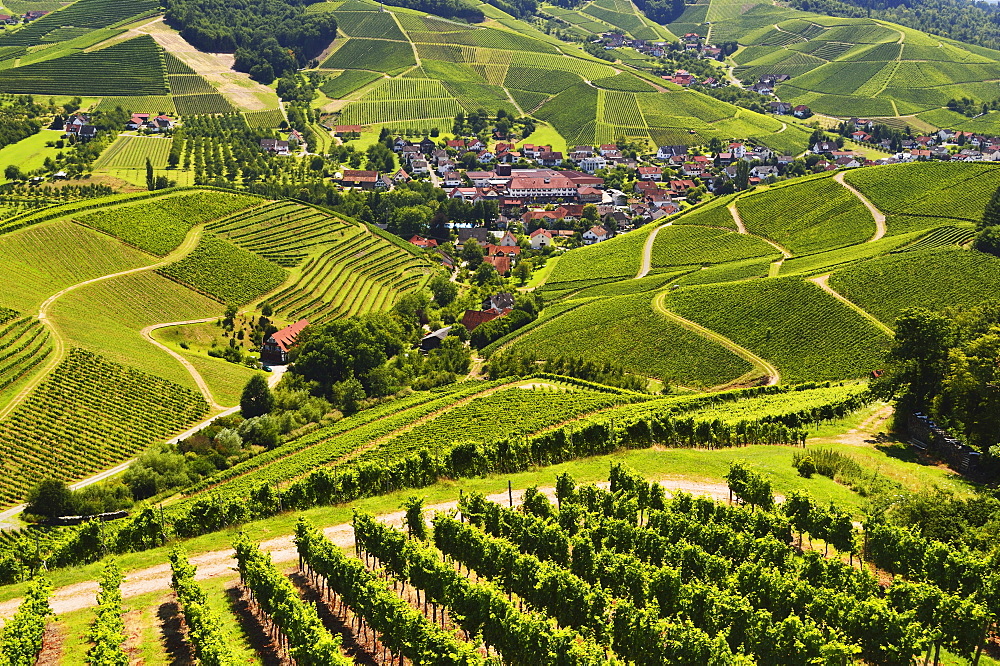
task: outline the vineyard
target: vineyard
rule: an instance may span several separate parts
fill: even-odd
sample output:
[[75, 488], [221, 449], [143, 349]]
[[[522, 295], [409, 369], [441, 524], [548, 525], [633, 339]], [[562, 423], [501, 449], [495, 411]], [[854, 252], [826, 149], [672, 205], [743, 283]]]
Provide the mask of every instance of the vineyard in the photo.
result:
[[30, 376], [45, 360], [52, 351], [49, 333], [38, 319], [20, 316], [17, 312], [0, 307], [0, 392], [22, 379]]
[[110, 147], [103, 152], [94, 165], [94, 169], [144, 169], [148, 158], [154, 169], [163, 169], [167, 167], [167, 161], [172, 142], [172, 138], [156, 137], [119, 136]]
[[[891, 165], [885, 168], [852, 171], [845, 175], [846, 181], [863, 193], [874, 205], [889, 216], [888, 233], [896, 233], [893, 222], [896, 215], [922, 219], [925, 228], [942, 224], [948, 219], [977, 222], [981, 219], [984, 207], [990, 196], [1000, 184], [1000, 167], [992, 164], [960, 163], [956, 164], [915, 163], [902, 165]], [[916, 227], [907, 224], [906, 231]]]
[[353, 69], [398, 74], [416, 64], [412, 47], [408, 42], [379, 39], [351, 38], [336, 50], [320, 67], [327, 69]]
[[159, 269], [159, 273], [187, 285], [224, 303], [236, 305], [244, 305], [275, 289], [286, 280], [288, 273], [278, 265], [252, 252], [246, 250], [219, 237], [205, 233], [192, 252], [178, 261]]
[[937, 311], [949, 308], [973, 308], [993, 302], [996, 297], [996, 286], [1000, 277], [1000, 259], [979, 252], [949, 247], [900, 253], [878, 258], [847, 268], [836, 271], [831, 275], [830, 284], [837, 291], [890, 326], [905, 308], [922, 307]]
[[92, 52], [81, 52], [22, 66], [0, 70], [0, 91], [11, 93], [96, 96], [114, 95], [162, 95], [168, 92], [162, 52], [150, 36], [141, 36]]
[[647, 237], [647, 233], [640, 231], [621, 235], [593, 246], [579, 248], [562, 256], [546, 282], [545, 291], [579, 288], [590, 284], [634, 276], [639, 271], [642, 249]]
[[[712, 40], [736, 40], [745, 47], [734, 57], [738, 64], [734, 74], [742, 80], [755, 80], [764, 75], [786, 74], [792, 78], [780, 84], [775, 93], [792, 105], [807, 104], [815, 112], [840, 116], [893, 117], [915, 114], [936, 126], [951, 127], [969, 123], [969, 118], [941, 117], [949, 99], [969, 98], [978, 103], [995, 97], [995, 86], [983, 84], [1000, 75], [1000, 61], [993, 52], [955, 42], [942, 42], [933, 35], [867, 18], [833, 18], [760, 4], [755, 6], [726, 2], [726, 11], [714, 12], [719, 0], [711, 2], [707, 20], [712, 22]], [[986, 117], [983, 129], [994, 121]], [[959, 128], [968, 131], [983, 131], [964, 127]], [[675, 34], [682, 27], [673, 26]]]
[[76, 217], [77, 221], [115, 236], [129, 244], [156, 255], [163, 256], [179, 245], [193, 225], [219, 218], [260, 203], [260, 198], [208, 190], [202, 190], [155, 198], [138, 204], [126, 204], [119, 207], [108, 208]]
[[760, 193], [736, 199], [736, 206], [749, 232], [771, 239], [795, 254], [808, 254], [863, 242], [875, 234], [875, 225], [870, 213], [856, 197], [832, 178], [808, 179], [801, 183], [772, 188]]
[[686, 288], [670, 293], [663, 302], [667, 308], [720, 334], [775, 363], [779, 370], [783, 381], [792, 382], [863, 377], [882, 366], [884, 353], [888, 347], [889, 338], [872, 323], [813, 284], [793, 277]]
[[724, 228], [735, 230], [737, 229], [734, 219], [728, 209], [728, 205], [732, 203], [734, 196], [717, 198], [697, 208], [678, 217], [673, 221], [673, 225], [694, 225]]
[[737, 233], [723, 229], [688, 226], [672, 226], [660, 230], [654, 242], [652, 257], [652, 271], [657, 272], [676, 270], [670, 267], [685, 266], [697, 266], [709, 264], [718, 264], [756, 257], [776, 257], [776, 249], [766, 242], [752, 236]]
[[509, 352], [544, 359], [567, 355], [583, 357], [594, 361], [616, 363], [637, 374], [692, 386], [715, 386], [732, 380], [751, 370], [750, 364], [723, 348], [655, 313], [651, 304], [656, 294], [647, 293], [598, 299], [575, 308], [542, 324], [515, 340]]
[[116, 465], [158, 440], [176, 432], [207, 413], [208, 407], [197, 392], [125, 366], [110, 362], [92, 353], [74, 349], [39, 387], [1, 423], [0, 444], [6, 452], [5, 463], [7, 472], [0, 483], [0, 501], [7, 505], [22, 501], [28, 488], [42, 478], [54, 476], [71, 482]]

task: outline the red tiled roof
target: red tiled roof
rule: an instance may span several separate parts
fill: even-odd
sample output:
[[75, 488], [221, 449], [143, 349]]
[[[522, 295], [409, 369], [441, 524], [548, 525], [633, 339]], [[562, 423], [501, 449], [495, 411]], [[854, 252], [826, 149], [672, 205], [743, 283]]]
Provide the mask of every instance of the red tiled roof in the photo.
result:
[[310, 323], [306, 319], [302, 319], [272, 334], [271, 337], [279, 346], [282, 350], [287, 352], [295, 342], [300, 332]]
[[510, 308], [502, 311], [491, 309], [482, 311], [467, 310], [463, 316], [461, 323], [470, 331], [482, 324], [502, 316], [510, 312]]

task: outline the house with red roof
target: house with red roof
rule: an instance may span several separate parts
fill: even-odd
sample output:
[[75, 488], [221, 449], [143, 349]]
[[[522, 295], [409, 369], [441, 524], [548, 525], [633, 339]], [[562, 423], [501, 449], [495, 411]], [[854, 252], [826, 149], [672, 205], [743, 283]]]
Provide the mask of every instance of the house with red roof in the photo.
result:
[[283, 365], [288, 362], [288, 352], [296, 342], [300, 333], [309, 323], [306, 319], [302, 319], [281, 330], [275, 332], [266, 339], [261, 349], [261, 361]]
[[436, 240], [430, 239], [425, 238], [418, 235], [414, 235], [409, 241], [416, 246], [427, 249], [437, 247], [438, 244]]

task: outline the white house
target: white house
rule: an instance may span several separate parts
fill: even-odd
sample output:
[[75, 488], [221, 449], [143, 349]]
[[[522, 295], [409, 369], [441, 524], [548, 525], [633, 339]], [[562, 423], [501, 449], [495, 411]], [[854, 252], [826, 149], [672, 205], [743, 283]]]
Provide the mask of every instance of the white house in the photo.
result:
[[593, 226], [581, 235], [585, 245], [591, 245], [608, 239], [608, 230], [601, 226]]
[[503, 247], [514, 247], [518, 245], [517, 239], [512, 233], [508, 231], [502, 237], [499, 242], [499, 245]]
[[536, 250], [552, 245], [553, 241], [552, 235], [547, 229], [539, 228], [532, 232], [529, 236], [531, 249]]

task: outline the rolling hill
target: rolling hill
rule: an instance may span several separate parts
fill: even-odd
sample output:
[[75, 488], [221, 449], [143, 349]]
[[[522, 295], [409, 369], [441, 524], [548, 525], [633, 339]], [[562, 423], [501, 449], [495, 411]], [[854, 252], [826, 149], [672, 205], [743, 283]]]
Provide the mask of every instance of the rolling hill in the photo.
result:
[[[775, 92], [783, 101], [807, 105], [815, 112], [842, 117], [909, 117], [912, 124], [921, 125], [913, 116], [935, 126], [953, 126], [971, 121], [962, 115], [941, 110], [949, 100], [967, 97], [984, 103], [1000, 97], [1000, 51], [964, 44], [890, 23], [869, 19], [837, 18], [761, 3], [737, 3], [726, 0], [713, 0], [709, 3], [689, 5], [683, 15], [669, 28], [676, 34], [695, 31], [715, 42], [737, 40], [741, 48], [733, 57], [736, 77], [755, 82], [760, 76], [785, 74], [792, 78], [779, 84]], [[992, 113], [975, 123], [980, 132], [1000, 126]]]

